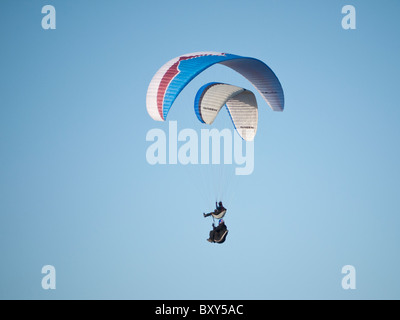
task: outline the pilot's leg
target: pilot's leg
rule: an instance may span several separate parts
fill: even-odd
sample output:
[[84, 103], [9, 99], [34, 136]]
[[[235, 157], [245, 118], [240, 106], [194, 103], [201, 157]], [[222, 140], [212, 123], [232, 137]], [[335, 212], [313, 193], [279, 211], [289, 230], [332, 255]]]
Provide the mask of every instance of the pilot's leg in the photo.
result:
[[205, 217], [207, 217], [213, 214], [213, 212], [212, 212], [205, 214], [204, 212], [203, 215]]

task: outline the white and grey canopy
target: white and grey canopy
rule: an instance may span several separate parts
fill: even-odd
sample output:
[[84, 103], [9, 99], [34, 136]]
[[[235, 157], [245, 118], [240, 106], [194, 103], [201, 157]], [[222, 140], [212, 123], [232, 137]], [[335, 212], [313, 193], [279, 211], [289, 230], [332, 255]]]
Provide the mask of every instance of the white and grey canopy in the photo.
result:
[[197, 118], [203, 123], [212, 124], [220, 110], [225, 104], [235, 128], [240, 136], [247, 141], [252, 141], [256, 135], [258, 119], [258, 109], [255, 95], [250, 91], [243, 88], [228, 84], [215, 82], [212, 82], [205, 85], [200, 88], [196, 95], [194, 107]]

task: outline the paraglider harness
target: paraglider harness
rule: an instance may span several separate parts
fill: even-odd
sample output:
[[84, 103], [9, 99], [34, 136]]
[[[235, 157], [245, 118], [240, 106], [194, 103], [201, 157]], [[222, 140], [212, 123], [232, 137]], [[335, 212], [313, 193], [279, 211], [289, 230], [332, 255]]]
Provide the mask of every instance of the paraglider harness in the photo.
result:
[[[214, 243], [220, 243], [220, 244], [225, 242], [227, 234], [228, 234], [228, 230], [225, 224], [225, 229], [223, 235], [222, 233], [222, 237], [221, 235], [218, 240], [213, 240]], [[215, 218], [214, 216], [213, 214], [213, 230], [214, 228], [215, 223], [215, 219], [216, 217], [218, 220], [217, 215]], [[226, 208], [223, 212], [223, 214], [224, 216], [226, 212]]]
[[[220, 212], [212, 213], [213, 220], [214, 218], [217, 219], [222, 219], [225, 215], [227, 210], [225, 208]], [[215, 220], [214, 221], [215, 223]]]

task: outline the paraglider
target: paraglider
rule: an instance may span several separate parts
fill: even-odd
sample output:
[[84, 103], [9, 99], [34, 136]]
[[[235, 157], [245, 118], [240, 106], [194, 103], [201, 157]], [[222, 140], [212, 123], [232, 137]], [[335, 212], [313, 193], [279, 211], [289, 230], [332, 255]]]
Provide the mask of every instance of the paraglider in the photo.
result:
[[212, 224], [213, 230], [210, 231], [209, 238], [206, 240], [212, 243], [221, 243], [225, 242], [228, 232], [228, 230], [223, 219], [220, 219], [217, 227], [215, 227], [214, 223]]
[[203, 215], [204, 217], [213, 216], [213, 218], [220, 219], [224, 217], [226, 213], [227, 210], [223, 205], [221, 200], [217, 205], [217, 201], [216, 203], [216, 209], [213, 211], [209, 213], [203, 213]]
[[207, 214], [203, 213], [204, 218], [205, 217], [212, 216], [214, 221], [214, 219], [219, 219], [219, 223], [217, 227], [215, 227], [214, 223], [212, 224], [213, 230], [210, 231], [210, 235], [207, 241], [214, 243], [221, 243], [225, 242], [226, 237], [228, 233], [228, 231], [224, 221], [222, 218], [224, 217], [227, 211], [227, 209], [223, 206], [222, 201], [220, 201], [215, 203], [216, 207], [217, 208], [213, 211]]
[[213, 82], [207, 84], [200, 88], [196, 95], [194, 107], [196, 115], [200, 122], [208, 124], [212, 124], [220, 110], [225, 105], [235, 128], [241, 138], [247, 141], [252, 141], [254, 138], [257, 130], [258, 114], [258, 110], [256, 98], [252, 92], [243, 88], [227, 84]]
[[[219, 52], [196, 52], [179, 56], [169, 61], [160, 68], [153, 77], [147, 90], [146, 103], [147, 111], [151, 118], [157, 121], [165, 121], [172, 106], [177, 97], [189, 82], [202, 72], [215, 64], [225, 65], [245, 77], [255, 88], [273, 111], [284, 111], [284, 96], [282, 87], [275, 73], [263, 62], [254, 58]], [[243, 140], [252, 141], [256, 135], [258, 123], [258, 107], [255, 94], [247, 89], [224, 83], [211, 82], [201, 87], [197, 93], [194, 106], [195, 113], [199, 121], [205, 124], [212, 125], [222, 107], [225, 105], [236, 131]], [[204, 215], [204, 217], [212, 216], [220, 221], [217, 227], [213, 226], [208, 241], [214, 243], [221, 243], [225, 242], [228, 230], [223, 219], [227, 211], [220, 201], [214, 211]]]

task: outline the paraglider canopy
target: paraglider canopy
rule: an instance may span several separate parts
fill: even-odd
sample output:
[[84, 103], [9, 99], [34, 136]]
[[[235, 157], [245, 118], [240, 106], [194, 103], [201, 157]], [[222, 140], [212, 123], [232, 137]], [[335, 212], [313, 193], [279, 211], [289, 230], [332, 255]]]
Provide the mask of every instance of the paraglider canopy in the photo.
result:
[[282, 88], [278, 79], [272, 70], [263, 62], [257, 59], [232, 54], [217, 52], [195, 52], [197, 53], [186, 54], [172, 59], [159, 69], [150, 82], [147, 93], [146, 102], [147, 110], [149, 114], [154, 120], [161, 121], [165, 121], [171, 107], [176, 98], [185, 86], [196, 76], [209, 67], [217, 63], [224, 65], [238, 72], [251, 82], [271, 108], [275, 111], [283, 111], [284, 107], [284, 97]]
[[258, 111], [256, 98], [252, 92], [243, 88], [223, 83], [212, 82], [207, 84], [200, 88], [196, 95], [194, 107], [196, 115], [200, 122], [208, 124], [212, 124], [220, 110], [225, 105], [236, 130], [242, 139], [249, 141], [253, 140], [257, 131]]

